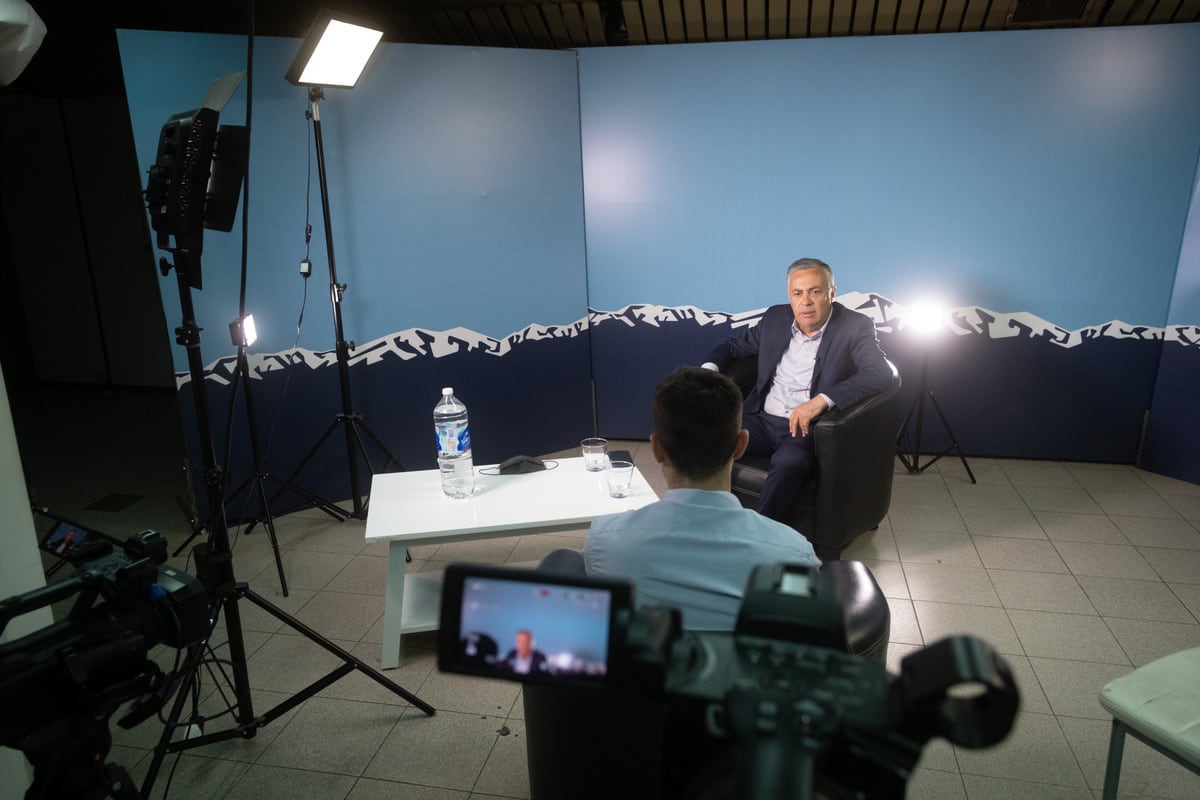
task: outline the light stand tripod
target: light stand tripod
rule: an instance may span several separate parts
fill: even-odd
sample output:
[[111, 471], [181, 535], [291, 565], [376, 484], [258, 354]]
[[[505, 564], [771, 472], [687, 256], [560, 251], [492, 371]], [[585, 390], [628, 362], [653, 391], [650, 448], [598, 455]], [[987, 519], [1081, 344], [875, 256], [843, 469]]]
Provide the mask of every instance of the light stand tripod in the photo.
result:
[[[271, 476], [263, 468], [263, 459], [261, 454], [254, 410], [248, 364], [245, 353], [246, 342], [243, 335], [238, 341], [237, 370], [232, 389], [235, 398], [240, 383], [243, 387], [254, 469], [254, 473], [230, 494], [226, 503], [230, 502], [253, 483], [257, 491], [257, 495], [262, 511], [262, 516], [272, 548], [283, 596], [289, 595], [273, 519], [264, 483], [265, 479]], [[247, 527], [247, 533], [252, 526], [257, 519]]]
[[330, 291], [336, 340], [335, 346], [342, 405], [342, 410], [288, 477], [286, 483], [290, 484], [295, 477], [314, 456], [324, 442], [340, 425], [344, 428], [353, 512], [341, 511], [348, 517], [363, 519], [366, 515], [357, 455], [361, 457], [372, 474], [374, 469], [362, 437], [364, 433], [374, 442], [387, 458], [384, 467], [394, 463], [403, 470], [402, 465], [366, 424], [364, 418], [353, 410], [349, 377], [349, 351], [354, 348], [354, 343], [345, 341], [342, 322], [341, 299], [347, 285], [338, 283], [334, 251], [323, 142], [318, 102], [324, 98], [323, 88], [311, 85], [308, 96], [311, 107], [308, 113], [313, 125], [330, 283]]
[[[957, 454], [972, 483], [977, 482], [940, 406], [928, 384], [929, 353], [927, 349], [922, 356], [922, 369], [919, 389], [913, 405], [906, 416], [896, 441], [897, 455], [910, 474], [919, 474], [944, 456], [953, 452]], [[920, 466], [921, 449], [926, 397], [928, 399], [940, 420], [951, 443], [946, 449], [932, 457], [926, 464]], [[915, 417], [916, 424], [915, 439], [908, 448], [908, 435], [909, 423]]]
[[[186, 347], [209, 505], [210, 539], [195, 548], [197, 575], [207, 588], [215, 617], [223, 610], [225, 617], [236, 706], [236, 725], [230, 729], [172, 742], [184, 704], [197, 678], [207, 640], [189, 647], [184, 674], [171, 712], [147, 770], [140, 795], [148, 798], [165, 755], [232, 738], [253, 738], [259, 729], [356, 669], [431, 716], [435, 709], [357, 658], [270, 603], [234, 577], [232, 559], [222, 493], [223, 469], [217, 465], [209, 420], [204, 371], [200, 351], [200, 328], [196, 325], [187, 274], [194, 269], [199, 274], [199, 257], [181, 249], [175, 251], [175, 265], [162, 258], [159, 264], [165, 276], [173, 266], [177, 275], [183, 323], [176, 331], [176, 342]], [[238, 602], [247, 599], [321, 647], [337, 656], [343, 664], [296, 694], [261, 715], [254, 714]]]

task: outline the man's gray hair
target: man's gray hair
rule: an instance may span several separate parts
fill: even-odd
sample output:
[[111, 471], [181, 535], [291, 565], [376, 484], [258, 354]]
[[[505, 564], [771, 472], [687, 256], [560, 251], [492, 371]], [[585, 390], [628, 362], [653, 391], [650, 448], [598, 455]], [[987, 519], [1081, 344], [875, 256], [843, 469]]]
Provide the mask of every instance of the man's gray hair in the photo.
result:
[[812, 258], [800, 258], [790, 264], [787, 270], [787, 277], [797, 271], [811, 269], [820, 269], [824, 271], [829, 281], [830, 287], [835, 286], [834, 276], [832, 268], [826, 263], [818, 259]]

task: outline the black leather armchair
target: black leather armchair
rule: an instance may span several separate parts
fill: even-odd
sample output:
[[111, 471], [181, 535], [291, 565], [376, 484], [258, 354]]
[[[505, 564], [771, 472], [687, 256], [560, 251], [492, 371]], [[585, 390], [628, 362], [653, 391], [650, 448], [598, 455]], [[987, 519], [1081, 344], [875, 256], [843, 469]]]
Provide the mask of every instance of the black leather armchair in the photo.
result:
[[[895, 444], [900, 425], [900, 377], [897, 369], [889, 362], [894, 377], [890, 386], [882, 392], [845, 409], [836, 409], [821, 416], [814, 427], [814, 444], [818, 468], [804, 486], [782, 521], [799, 531], [813, 544], [818, 556], [824, 561], [840, 558], [841, 550], [860, 534], [877, 527], [887, 513], [890, 504], [895, 460]], [[746, 508], [756, 508], [760, 491], [770, 466], [769, 457], [748, 456], [735, 463], [732, 476], [733, 492]], [[755, 357], [735, 359], [724, 371], [741, 387], [744, 397], [754, 387], [757, 369]]]

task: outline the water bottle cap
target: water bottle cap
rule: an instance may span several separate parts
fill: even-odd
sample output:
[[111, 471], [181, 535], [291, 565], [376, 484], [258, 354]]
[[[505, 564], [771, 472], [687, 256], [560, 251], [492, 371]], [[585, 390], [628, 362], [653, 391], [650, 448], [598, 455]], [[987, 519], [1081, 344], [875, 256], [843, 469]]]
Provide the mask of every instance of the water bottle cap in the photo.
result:
[[453, 394], [453, 387], [443, 387], [442, 392], [443, 396], [448, 396]]

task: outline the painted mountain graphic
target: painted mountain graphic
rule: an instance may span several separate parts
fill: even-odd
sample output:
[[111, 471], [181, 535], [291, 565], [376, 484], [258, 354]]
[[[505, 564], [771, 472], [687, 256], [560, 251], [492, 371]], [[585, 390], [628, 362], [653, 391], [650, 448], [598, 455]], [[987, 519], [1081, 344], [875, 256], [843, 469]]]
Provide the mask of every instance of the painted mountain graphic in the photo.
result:
[[[704, 328], [728, 326], [732, 331], [756, 324], [766, 308], [734, 313], [704, 310], [695, 306], [666, 306], [651, 304], [632, 304], [615, 311], [591, 310], [587, 317], [561, 325], [531, 324], [502, 338], [493, 338], [461, 326], [438, 332], [413, 327], [358, 345], [350, 354], [349, 365], [373, 365], [390, 359], [441, 358], [471, 351], [504, 357], [516, 347], [529, 342], [577, 337], [589, 329], [611, 325], [664, 327], [684, 321]], [[1042, 340], [1068, 349], [1101, 338], [1172, 342], [1188, 346], [1200, 345], [1200, 325], [1175, 325], [1162, 328], [1115, 320], [1070, 331], [1028, 312], [999, 313], [975, 305], [948, 310], [947, 328], [958, 336], [977, 335], [992, 339], [1024, 338]], [[875, 293], [851, 292], [838, 296], [839, 303], [872, 317], [881, 333], [902, 333], [913, 315], [911, 309]], [[248, 371], [253, 380], [292, 367], [318, 368], [337, 365], [336, 351], [315, 351], [299, 348], [272, 354], [247, 354]], [[231, 383], [237, 369], [236, 357], [226, 356], [208, 365], [206, 379], [222, 385]], [[191, 381], [188, 372], [176, 375], [177, 388]]]

